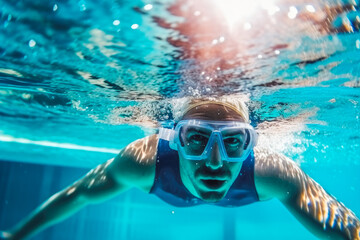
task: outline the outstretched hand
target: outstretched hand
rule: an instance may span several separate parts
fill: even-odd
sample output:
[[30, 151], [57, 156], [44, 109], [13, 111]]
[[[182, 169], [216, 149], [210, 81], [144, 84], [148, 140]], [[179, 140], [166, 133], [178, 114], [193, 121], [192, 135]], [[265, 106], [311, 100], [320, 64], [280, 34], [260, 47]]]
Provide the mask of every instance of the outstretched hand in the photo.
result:
[[359, 7], [355, 2], [342, 6], [338, 6], [333, 8], [328, 8], [326, 11], [329, 18], [330, 19], [332, 19], [332, 27], [331, 25], [332, 32], [341, 33], [349, 33], [358, 32], [360, 29], [360, 14]]
[[8, 240], [13, 239], [11, 233], [9, 232], [4, 231], [0, 231], [0, 240]]
[[349, 32], [347, 33], [358, 32], [360, 29], [360, 13], [357, 9], [356, 11], [353, 11], [340, 14], [334, 21], [333, 24], [333, 29], [338, 32]]
[[326, 34], [333, 33], [337, 34], [340, 33], [352, 33], [360, 31], [360, 7], [355, 1], [351, 1], [346, 4], [329, 5], [325, 5], [325, 7], [315, 12], [310, 13], [306, 11], [300, 15], [303, 19], [312, 21], [315, 26], [317, 26], [319, 31]]

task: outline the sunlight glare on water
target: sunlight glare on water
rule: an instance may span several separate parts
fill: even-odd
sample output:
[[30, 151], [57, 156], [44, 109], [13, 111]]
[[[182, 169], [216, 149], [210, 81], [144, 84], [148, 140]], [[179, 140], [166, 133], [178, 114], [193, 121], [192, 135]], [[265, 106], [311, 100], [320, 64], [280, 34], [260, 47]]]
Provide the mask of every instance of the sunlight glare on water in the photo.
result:
[[263, 10], [267, 11], [269, 15], [273, 15], [280, 10], [276, 4], [277, 0], [256, 0], [248, 1], [226, 0], [211, 0], [219, 9], [225, 17], [229, 26], [229, 28], [233, 28], [235, 23], [250, 21], [257, 16], [259, 10]]

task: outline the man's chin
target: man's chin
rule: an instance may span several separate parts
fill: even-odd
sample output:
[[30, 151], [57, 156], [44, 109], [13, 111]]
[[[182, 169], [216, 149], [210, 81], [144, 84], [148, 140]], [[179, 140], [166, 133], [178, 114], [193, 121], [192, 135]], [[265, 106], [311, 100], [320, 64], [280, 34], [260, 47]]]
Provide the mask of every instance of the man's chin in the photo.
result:
[[223, 199], [226, 193], [226, 191], [217, 192], [215, 191], [205, 191], [207, 192], [200, 191], [202, 192], [198, 192], [199, 196], [202, 200], [206, 202], [211, 203], [217, 202]]

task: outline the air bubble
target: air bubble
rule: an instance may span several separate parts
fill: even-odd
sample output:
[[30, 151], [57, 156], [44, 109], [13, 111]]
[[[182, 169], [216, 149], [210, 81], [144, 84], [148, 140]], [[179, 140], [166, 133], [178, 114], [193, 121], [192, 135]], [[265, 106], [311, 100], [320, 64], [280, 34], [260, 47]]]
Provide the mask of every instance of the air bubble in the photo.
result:
[[35, 41], [32, 39], [31, 39], [28, 44], [30, 48], [31, 46], [31, 48], [35, 47], [36, 43], [36, 41]]
[[154, 7], [150, 4], [148, 4], [144, 6], [144, 10], [148, 11], [152, 9]]
[[140, 26], [138, 24], [134, 24], [130, 27], [134, 30], [136, 29]]

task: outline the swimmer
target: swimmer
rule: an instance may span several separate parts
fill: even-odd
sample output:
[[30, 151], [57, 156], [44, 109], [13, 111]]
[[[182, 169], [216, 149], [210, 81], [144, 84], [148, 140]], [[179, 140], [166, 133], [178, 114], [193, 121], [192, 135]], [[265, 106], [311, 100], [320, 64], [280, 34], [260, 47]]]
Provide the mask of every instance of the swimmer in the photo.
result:
[[224, 97], [215, 99], [198, 99], [186, 100], [181, 106], [181, 110], [175, 116], [174, 126], [167, 128], [160, 128], [159, 133], [136, 141], [121, 150], [118, 156], [96, 167], [85, 176], [68, 187], [52, 196], [29, 216], [10, 231], [2, 232], [2, 239], [24, 239], [49, 226], [62, 220], [90, 203], [100, 202], [134, 187], [155, 195], [171, 205], [184, 207], [205, 204], [210, 204], [223, 207], [235, 207], [276, 198], [310, 231], [319, 238], [334, 239], [360, 239], [360, 222], [353, 212], [339, 202], [299, 168], [295, 162], [280, 154], [257, 146], [257, 133], [249, 123], [249, 115], [247, 109], [242, 101]]

